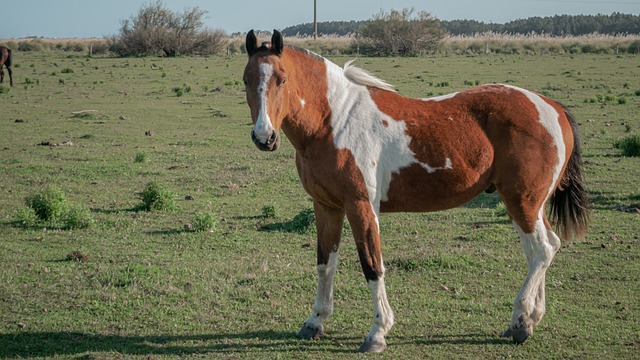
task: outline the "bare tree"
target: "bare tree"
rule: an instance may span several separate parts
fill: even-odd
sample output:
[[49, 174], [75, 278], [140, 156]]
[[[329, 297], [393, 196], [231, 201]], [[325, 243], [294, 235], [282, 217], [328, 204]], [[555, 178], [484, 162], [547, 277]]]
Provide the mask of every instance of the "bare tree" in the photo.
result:
[[383, 11], [377, 14], [368, 22], [363, 25], [358, 32], [356, 40], [361, 52], [368, 55], [392, 55], [413, 56], [421, 53], [433, 47], [444, 37], [444, 33], [440, 26], [440, 21], [425, 11], [420, 11], [414, 17], [415, 9], [410, 9]]
[[176, 56], [186, 54], [199, 54], [203, 55], [219, 53], [224, 50], [226, 43], [226, 34], [221, 30], [213, 30], [205, 29], [203, 19], [207, 12], [196, 7], [186, 9], [181, 13], [176, 13], [164, 7], [161, 0], [140, 8], [136, 16], [123, 20], [121, 24], [120, 35], [110, 39], [111, 50], [121, 56], [139, 56], [144, 55], [167, 56]]

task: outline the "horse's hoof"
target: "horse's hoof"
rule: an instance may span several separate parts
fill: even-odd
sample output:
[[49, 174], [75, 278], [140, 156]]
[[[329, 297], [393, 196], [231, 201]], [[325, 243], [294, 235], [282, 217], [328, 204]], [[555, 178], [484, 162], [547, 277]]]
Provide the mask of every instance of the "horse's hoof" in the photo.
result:
[[324, 333], [322, 324], [315, 326], [307, 325], [306, 321], [301, 328], [297, 333], [296, 335], [298, 338], [307, 339], [312, 339], [316, 340], [320, 339], [320, 336]]
[[382, 352], [386, 349], [387, 345], [385, 340], [379, 341], [375, 341], [372, 339], [366, 339], [357, 351], [361, 353], [378, 353]]
[[518, 323], [508, 328], [502, 335], [502, 337], [511, 337], [514, 343], [519, 345], [525, 342], [533, 333], [533, 326], [530, 319], [525, 319], [522, 315], [518, 319]]
[[512, 337], [513, 343], [519, 345], [523, 343], [532, 333], [532, 332], [531, 328], [522, 327], [512, 331]]

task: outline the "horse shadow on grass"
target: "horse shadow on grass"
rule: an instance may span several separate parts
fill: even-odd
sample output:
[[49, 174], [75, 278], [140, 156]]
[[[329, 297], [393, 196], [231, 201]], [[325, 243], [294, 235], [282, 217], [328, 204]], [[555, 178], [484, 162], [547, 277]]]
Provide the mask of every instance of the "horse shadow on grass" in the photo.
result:
[[[294, 351], [307, 352], [319, 351], [337, 354], [354, 352], [362, 342], [362, 337], [352, 337], [327, 335], [323, 340], [315, 341], [296, 338], [291, 332], [257, 331], [242, 333], [205, 334], [195, 335], [160, 335], [138, 336], [107, 335], [76, 332], [22, 332], [0, 334], [0, 358], [19, 358], [88, 356], [92, 353], [116, 353], [127, 356], [175, 355], [179, 356], [198, 355], [240, 355], [258, 351], [262, 353], [277, 353]], [[503, 345], [510, 342], [506, 339], [494, 337], [485, 334], [469, 334], [465, 335], [435, 336], [424, 337], [418, 336], [402, 337], [392, 336], [388, 338], [390, 346], [465, 345]]]
[[[289, 352], [293, 349], [301, 351], [327, 351], [327, 343], [298, 339], [291, 332], [258, 331], [242, 333], [233, 333], [190, 335], [127, 336], [95, 334], [76, 332], [24, 332], [0, 334], [0, 358], [28, 358], [61, 356], [70, 357], [91, 353], [116, 353], [127, 356], [175, 355], [182, 356], [204, 354], [213, 355], [217, 354], [222, 355], [250, 353], [255, 351], [276, 353], [283, 352]], [[340, 339], [355, 348], [360, 339]], [[351, 352], [346, 348], [329, 350], [334, 353]]]

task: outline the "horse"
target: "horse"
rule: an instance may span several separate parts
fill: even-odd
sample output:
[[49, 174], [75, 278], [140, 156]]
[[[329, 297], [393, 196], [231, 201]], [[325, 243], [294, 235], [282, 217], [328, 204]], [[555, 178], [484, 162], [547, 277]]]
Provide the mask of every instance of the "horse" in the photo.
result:
[[3, 65], [6, 66], [9, 75], [10, 81], [10, 86], [13, 86], [12, 73], [11, 65], [12, 63], [12, 54], [10, 49], [4, 46], [0, 46], [0, 83], [4, 82], [4, 76]]
[[[282, 34], [275, 29], [270, 41], [259, 45], [253, 29], [246, 36], [247, 61], [243, 77], [252, 122], [251, 139], [260, 151], [276, 151], [281, 145], [281, 129], [295, 150], [295, 162], [302, 185], [313, 200], [317, 232], [317, 291], [311, 314], [297, 333], [299, 338], [318, 339], [324, 332], [323, 322], [333, 313], [333, 284], [344, 217], [349, 221], [363, 272], [373, 300], [373, 324], [358, 352], [381, 352], [387, 347], [385, 336], [394, 324], [394, 315], [386, 294], [379, 217], [383, 212], [431, 212], [461, 206], [485, 191], [499, 193], [524, 250], [528, 267], [527, 276], [515, 300], [510, 323], [503, 335], [519, 345], [529, 337], [545, 313], [545, 274], [562, 242], [553, 225], [564, 239], [583, 238], [588, 228], [589, 204], [581, 168], [580, 140], [576, 120], [564, 106], [537, 93], [510, 85], [490, 84], [438, 97], [415, 99], [400, 96], [391, 85], [349, 62], [341, 67], [310, 51], [284, 45]], [[544, 208], [548, 202], [550, 209], [548, 217]]]

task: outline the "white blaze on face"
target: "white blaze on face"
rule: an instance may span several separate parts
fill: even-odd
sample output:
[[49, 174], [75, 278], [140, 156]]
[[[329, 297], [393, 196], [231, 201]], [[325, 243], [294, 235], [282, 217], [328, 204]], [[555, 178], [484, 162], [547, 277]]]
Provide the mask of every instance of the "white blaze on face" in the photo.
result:
[[259, 101], [259, 110], [257, 119], [253, 129], [254, 134], [259, 141], [265, 144], [275, 129], [272, 124], [268, 112], [268, 107], [267, 88], [273, 74], [273, 66], [268, 63], [263, 63], [259, 65], [260, 81], [257, 90]]

